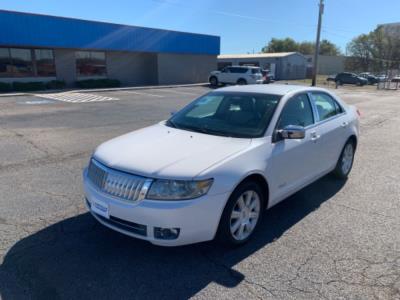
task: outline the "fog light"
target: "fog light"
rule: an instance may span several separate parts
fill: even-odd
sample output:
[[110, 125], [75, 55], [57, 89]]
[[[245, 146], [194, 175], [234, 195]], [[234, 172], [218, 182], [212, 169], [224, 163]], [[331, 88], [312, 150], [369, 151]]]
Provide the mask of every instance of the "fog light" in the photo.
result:
[[165, 228], [155, 227], [154, 230], [154, 237], [158, 239], [170, 240], [177, 239], [179, 235], [180, 231], [180, 229], [178, 228]]

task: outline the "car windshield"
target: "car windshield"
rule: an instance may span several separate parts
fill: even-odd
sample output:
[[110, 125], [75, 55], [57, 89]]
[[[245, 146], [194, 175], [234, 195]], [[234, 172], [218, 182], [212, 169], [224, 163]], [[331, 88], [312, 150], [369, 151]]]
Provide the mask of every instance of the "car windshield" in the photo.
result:
[[199, 98], [171, 117], [167, 122], [167, 126], [174, 127], [180, 129], [204, 133], [207, 134], [233, 137], [244, 138], [248, 138], [261, 137], [268, 126], [277, 105], [281, 97], [280, 95], [232, 92], [213, 92]]

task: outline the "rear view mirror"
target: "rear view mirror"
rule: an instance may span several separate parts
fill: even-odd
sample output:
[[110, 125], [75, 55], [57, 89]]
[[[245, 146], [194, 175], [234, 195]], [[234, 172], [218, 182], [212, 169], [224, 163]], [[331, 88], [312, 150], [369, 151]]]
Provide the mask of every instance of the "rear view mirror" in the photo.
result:
[[303, 139], [305, 136], [305, 131], [304, 127], [300, 126], [293, 125], [289, 125], [284, 128], [285, 129], [278, 130], [278, 135], [279, 133], [280, 138], [285, 139]]

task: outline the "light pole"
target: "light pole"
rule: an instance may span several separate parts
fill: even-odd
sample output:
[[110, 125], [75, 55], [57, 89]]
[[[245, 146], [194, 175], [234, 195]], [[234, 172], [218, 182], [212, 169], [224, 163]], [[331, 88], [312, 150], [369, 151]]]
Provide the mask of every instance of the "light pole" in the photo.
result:
[[312, 86], [315, 86], [316, 84], [316, 80], [318, 69], [318, 59], [320, 44], [320, 36], [322, 20], [322, 16], [324, 9], [324, 0], [320, 0], [319, 7], [319, 12], [318, 23], [316, 40], [314, 54], [314, 60], [312, 78]]

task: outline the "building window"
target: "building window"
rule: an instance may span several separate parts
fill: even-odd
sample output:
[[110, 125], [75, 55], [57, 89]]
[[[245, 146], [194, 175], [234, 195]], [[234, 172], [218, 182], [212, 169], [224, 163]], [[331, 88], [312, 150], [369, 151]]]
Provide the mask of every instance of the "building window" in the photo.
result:
[[57, 75], [56, 74], [54, 58], [53, 50], [47, 49], [35, 49], [34, 51], [35, 55], [36, 67], [37, 76], [49, 77]]
[[106, 76], [106, 61], [104, 52], [82, 51], [76, 51], [76, 70], [78, 76]]
[[13, 77], [26, 77], [33, 76], [33, 67], [31, 51], [32, 50], [28, 49], [10, 48], [11, 59], [12, 63], [12, 67]]
[[12, 75], [12, 67], [9, 49], [7, 48], [0, 48], [0, 77], [11, 77]]

